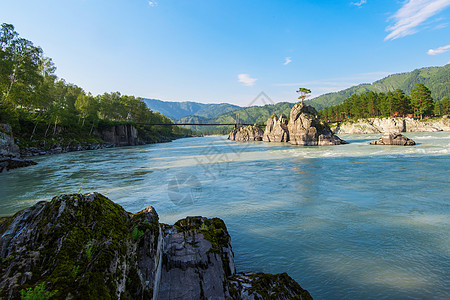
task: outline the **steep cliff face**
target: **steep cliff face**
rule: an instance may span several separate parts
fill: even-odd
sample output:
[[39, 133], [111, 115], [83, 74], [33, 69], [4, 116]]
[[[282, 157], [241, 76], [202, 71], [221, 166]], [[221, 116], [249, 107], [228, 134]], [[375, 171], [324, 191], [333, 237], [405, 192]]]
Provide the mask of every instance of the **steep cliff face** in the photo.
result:
[[20, 159], [20, 152], [19, 147], [15, 143], [13, 134], [11, 126], [7, 124], [0, 124], [0, 173], [8, 170], [37, 164], [34, 162]]
[[19, 151], [19, 147], [15, 144], [11, 126], [7, 124], [0, 124], [0, 157], [19, 157], [20, 155]]
[[406, 132], [427, 132], [446, 131], [450, 131], [450, 120], [448, 117], [444, 117], [437, 120], [431, 120], [421, 121], [410, 118], [376, 118], [362, 119], [355, 121], [351, 121], [343, 122], [333, 129], [334, 132], [340, 134], [364, 134], [383, 133]]
[[230, 237], [222, 220], [215, 218], [190, 217], [180, 220], [172, 226], [159, 223], [158, 216], [151, 206], [136, 214], [129, 213], [99, 193], [64, 195], [53, 198], [51, 202], [41, 202], [10, 217], [0, 219], [0, 299], [17, 299], [22, 294], [35, 295], [39, 289], [48, 296], [53, 296], [58, 299], [256, 299], [270, 295], [276, 295], [278, 299], [311, 299], [310, 295], [286, 274], [275, 275], [258, 273], [257, 275], [235, 273], [234, 258], [230, 243]]
[[327, 145], [334, 145], [345, 144], [346, 142], [334, 135], [326, 123], [322, 122], [318, 117], [317, 111], [312, 107], [298, 102], [292, 109], [290, 113], [290, 119], [288, 124], [289, 138], [289, 143], [296, 145], [308, 146]]
[[287, 118], [283, 115], [278, 119], [277, 120], [276, 116], [273, 116], [267, 120], [266, 127], [263, 136], [262, 140], [266, 142], [285, 142], [289, 141], [289, 134], [287, 125], [288, 123]]
[[143, 144], [139, 139], [137, 130], [134, 126], [127, 124], [123, 125], [115, 125], [109, 126], [99, 130], [98, 135], [106, 144], [111, 144], [117, 146], [132, 146], [136, 145]]
[[261, 141], [264, 133], [258, 126], [254, 125], [249, 125], [251, 126], [239, 127], [241, 128], [236, 128], [229, 134], [228, 138], [229, 140], [238, 141]]

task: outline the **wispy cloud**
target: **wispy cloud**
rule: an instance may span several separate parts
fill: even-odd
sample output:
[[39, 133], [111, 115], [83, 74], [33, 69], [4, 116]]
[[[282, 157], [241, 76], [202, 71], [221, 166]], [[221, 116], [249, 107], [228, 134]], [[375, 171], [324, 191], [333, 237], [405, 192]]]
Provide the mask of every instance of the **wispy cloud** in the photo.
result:
[[441, 11], [450, 6], [450, 0], [409, 0], [391, 17], [394, 21], [393, 25], [387, 27], [386, 31], [390, 32], [385, 38], [385, 40], [392, 40], [416, 33], [418, 31], [417, 27], [430, 18]]
[[360, 7], [368, 2], [365, 0], [361, 0], [358, 2], [351, 2], [351, 6], [352, 5]]
[[291, 57], [286, 57], [285, 59], [285, 63], [284, 61], [283, 65], [287, 65], [292, 62]]
[[158, 3], [155, 1], [148, 1], [148, 5], [152, 7], [154, 7], [158, 6]]
[[247, 86], [253, 86], [258, 79], [256, 78], [251, 78], [249, 74], [238, 74], [238, 81], [242, 83]]
[[450, 45], [446, 45], [446, 46], [439, 47], [435, 49], [429, 49], [427, 52], [428, 55], [437, 55], [448, 51], [449, 49], [450, 51]]

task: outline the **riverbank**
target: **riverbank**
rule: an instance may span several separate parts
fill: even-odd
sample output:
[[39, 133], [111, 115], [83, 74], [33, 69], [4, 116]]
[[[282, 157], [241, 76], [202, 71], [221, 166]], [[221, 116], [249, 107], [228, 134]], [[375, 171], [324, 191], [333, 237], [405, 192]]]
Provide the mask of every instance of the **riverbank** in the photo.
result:
[[58, 128], [57, 136], [44, 137], [38, 133], [34, 135], [34, 139], [27, 139], [23, 137], [16, 138], [13, 132], [12, 127], [8, 124], [0, 124], [0, 172], [36, 164], [35, 162], [22, 158], [27, 158], [39, 156], [57, 154], [78, 151], [95, 150], [109, 148], [171, 142], [176, 139], [192, 136], [178, 134], [166, 135], [154, 133], [150, 134], [146, 131], [144, 126], [138, 127], [131, 124], [119, 124], [103, 126], [93, 132], [92, 135], [86, 136], [80, 135], [78, 138], [65, 134], [63, 128]]
[[403, 118], [399, 117], [395, 118], [387, 117], [389, 118], [377, 118], [359, 119], [355, 121], [351, 120], [344, 121], [339, 123], [331, 124], [331, 128], [335, 134], [370, 134], [390, 132], [427, 132], [450, 131], [450, 119], [447, 115], [442, 117], [420, 120], [412, 118]]

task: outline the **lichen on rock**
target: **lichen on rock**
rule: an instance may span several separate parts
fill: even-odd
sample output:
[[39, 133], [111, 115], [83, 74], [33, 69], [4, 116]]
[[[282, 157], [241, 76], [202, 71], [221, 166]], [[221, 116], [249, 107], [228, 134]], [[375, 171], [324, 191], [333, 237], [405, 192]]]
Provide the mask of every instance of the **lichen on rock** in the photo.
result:
[[0, 218], [0, 299], [17, 299], [23, 293], [39, 290], [58, 299], [256, 299], [254, 295], [277, 295], [277, 299], [291, 299], [304, 294], [295, 281], [285, 274], [278, 275], [260, 274], [243, 288], [239, 284], [247, 279], [235, 273], [234, 258], [227, 229], [224, 222], [219, 218], [188, 217], [170, 225], [160, 224], [156, 211], [150, 206], [135, 214], [127, 212], [120, 206], [99, 193], [59, 195], [48, 202], [42, 201], [10, 217]]

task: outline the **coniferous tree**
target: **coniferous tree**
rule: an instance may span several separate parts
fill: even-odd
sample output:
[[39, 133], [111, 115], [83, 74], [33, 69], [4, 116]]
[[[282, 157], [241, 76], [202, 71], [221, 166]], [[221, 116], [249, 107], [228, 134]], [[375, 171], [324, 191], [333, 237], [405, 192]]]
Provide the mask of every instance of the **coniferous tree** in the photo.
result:
[[419, 83], [411, 91], [410, 98], [411, 96], [411, 103], [414, 109], [415, 115], [420, 115], [422, 120], [424, 115], [427, 116], [431, 115], [433, 110], [434, 104], [433, 100], [431, 96], [431, 91], [424, 85]]

